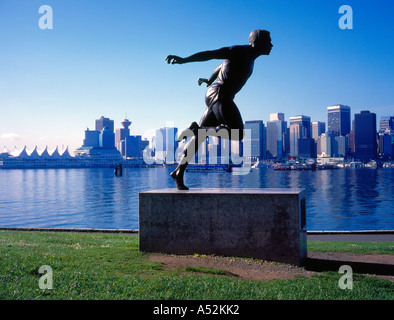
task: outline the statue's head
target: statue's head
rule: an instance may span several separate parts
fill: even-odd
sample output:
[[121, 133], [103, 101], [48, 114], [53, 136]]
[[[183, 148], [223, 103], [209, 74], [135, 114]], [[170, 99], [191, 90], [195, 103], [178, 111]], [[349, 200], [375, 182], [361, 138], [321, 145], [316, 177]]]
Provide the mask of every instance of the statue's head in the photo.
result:
[[260, 54], [264, 54], [268, 55], [270, 52], [273, 46], [271, 42], [271, 39], [270, 32], [265, 30], [258, 29], [253, 31], [252, 31], [249, 36], [249, 43], [252, 47], [257, 49], [258, 50]]

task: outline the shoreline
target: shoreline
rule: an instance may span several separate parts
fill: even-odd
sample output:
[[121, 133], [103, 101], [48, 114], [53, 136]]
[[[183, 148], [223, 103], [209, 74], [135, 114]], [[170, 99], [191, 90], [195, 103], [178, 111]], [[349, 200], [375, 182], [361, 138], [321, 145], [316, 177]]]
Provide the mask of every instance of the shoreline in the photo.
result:
[[[369, 241], [390, 242], [394, 242], [394, 230], [360, 230], [346, 231], [325, 230], [321, 231], [307, 231], [307, 236], [309, 241]], [[88, 228], [45, 228], [23, 227], [0, 227], [0, 231], [18, 231], [49, 232], [70, 232], [93, 233], [115, 233], [127, 235], [138, 235], [139, 231], [138, 229], [110, 229]]]
[[[137, 229], [132, 229], [94, 228], [50, 228], [28, 227], [0, 227], [0, 230], [5, 230], [28, 231], [48, 231], [71, 232], [101, 232], [105, 233], [109, 232], [114, 233], [137, 233], [140, 231]], [[316, 231], [312, 230], [307, 232], [308, 235], [318, 235], [341, 234], [394, 234], [394, 230], [326, 230]]]

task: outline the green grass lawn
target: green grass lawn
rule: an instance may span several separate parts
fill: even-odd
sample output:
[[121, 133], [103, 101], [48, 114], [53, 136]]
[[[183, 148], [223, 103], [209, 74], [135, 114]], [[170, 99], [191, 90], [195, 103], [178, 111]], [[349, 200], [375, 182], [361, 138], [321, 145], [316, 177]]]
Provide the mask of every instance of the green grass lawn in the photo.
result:
[[[164, 270], [161, 264], [148, 261], [147, 256], [138, 250], [138, 237], [133, 235], [95, 233], [0, 231], [0, 298], [9, 300], [58, 299], [108, 300], [115, 299], [191, 299], [195, 300], [226, 299], [236, 300], [249, 299], [274, 299], [299, 300], [310, 299], [361, 300], [386, 299], [391, 301], [394, 297], [394, 283], [382, 279], [354, 274], [352, 290], [341, 290], [337, 284], [342, 274], [335, 272], [325, 272], [312, 277], [299, 277], [291, 280], [249, 281], [225, 276], [226, 270], [190, 267], [182, 270]], [[312, 241], [308, 243], [308, 251], [348, 251], [368, 253], [382, 253], [393, 254], [394, 243], [336, 243]], [[50, 266], [52, 270], [53, 288], [44, 290], [39, 288], [40, 273], [39, 268], [44, 265]]]

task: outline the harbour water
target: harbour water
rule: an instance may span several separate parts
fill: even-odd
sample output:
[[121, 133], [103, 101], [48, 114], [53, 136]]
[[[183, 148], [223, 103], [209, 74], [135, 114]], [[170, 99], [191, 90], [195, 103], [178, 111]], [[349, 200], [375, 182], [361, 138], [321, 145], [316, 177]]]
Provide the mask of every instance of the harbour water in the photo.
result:
[[[88, 169], [50, 169], [0, 170], [0, 227], [47, 228], [87, 228], [110, 229], [138, 229], [138, 193], [147, 190], [176, 187], [169, 175], [171, 168], [124, 168], [122, 177], [115, 176], [113, 169], [102, 168]], [[366, 168], [306, 171], [276, 171], [271, 168], [252, 169], [248, 175], [239, 175], [223, 172], [187, 172], [185, 176], [185, 184], [191, 188], [279, 188], [298, 187], [306, 189], [307, 229], [311, 231], [330, 230], [394, 230], [394, 170], [381, 168], [376, 169]]]

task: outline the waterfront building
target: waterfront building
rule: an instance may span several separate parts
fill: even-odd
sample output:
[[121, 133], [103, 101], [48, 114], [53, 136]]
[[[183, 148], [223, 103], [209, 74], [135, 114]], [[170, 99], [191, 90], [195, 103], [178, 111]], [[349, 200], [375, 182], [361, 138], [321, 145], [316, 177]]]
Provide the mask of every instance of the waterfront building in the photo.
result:
[[332, 150], [331, 152], [333, 157], [345, 157], [349, 152], [349, 138], [344, 136], [334, 136], [332, 142]]
[[8, 149], [4, 146], [4, 148], [2, 152], [0, 154], [0, 159], [5, 159], [10, 157], [11, 156]]
[[381, 117], [380, 124], [379, 132], [383, 132], [387, 130], [394, 131], [394, 116], [384, 116], [386, 117]]
[[164, 127], [156, 130], [155, 142], [156, 142], [155, 151], [155, 158], [156, 162], [174, 163], [176, 160], [176, 151], [178, 147], [177, 134], [178, 128], [172, 127]]
[[99, 147], [104, 148], [115, 148], [115, 135], [114, 133], [109, 127], [105, 126], [100, 133], [99, 138]]
[[355, 157], [361, 160], [366, 161], [376, 158], [377, 154], [377, 142], [376, 119], [376, 114], [369, 111], [361, 111], [359, 114], [355, 114]]
[[54, 151], [50, 152], [47, 147], [41, 151], [36, 147], [32, 150], [28, 150], [26, 146], [21, 150], [15, 149], [12, 153], [5, 149], [0, 155], [0, 168], [59, 168], [76, 167], [80, 167], [86, 163], [79, 162], [79, 160], [71, 156], [67, 148], [61, 152], [58, 151], [58, 146]]
[[108, 127], [110, 131], [114, 132], [114, 120], [108, 119], [110, 118], [106, 118], [103, 116], [101, 116], [101, 118], [96, 120], [95, 123], [95, 130], [97, 131], [101, 131], [105, 128], [103, 127]]
[[300, 138], [302, 139], [298, 139], [298, 155], [299, 157], [304, 159], [311, 158], [316, 158], [315, 143], [314, 139], [310, 138]]
[[[50, 156], [47, 145], [46, 148], [41, 152], [40, 157], [44, 159], [49, 159], [51, 158], [51, 154]], [[68, 150], [67, 151], [68, 153]]]
[[206, 152], [206, 163], [209, 164], [215, 165], [216, 164], [221, 164], [222, 162], [222, 158], [221, 160], [222, 154], [222, 141], [224, 141], [225, 140], [217, 137], [208, 136], [205, 144]]
[[82, 147], [99, 147], [99, 141], [100, 131], [93, 130], [89, 130], [89, 128], [88, 127], [85, 131], [85, 140], [84, 138]]
[[309, 116], [301, 115], [296, 116], [290, 117], [290, 126], [293, 124], [298, 124], [301, 126], [300, 130], [301, 138], [310, 138], [312, 137], [311, 130], [311, 120]]
[[327, 133], [322, 133], [320, 137], [319, 138], [319, 145], [320, 153], [317, 154], [317, 157], [332, 157], [333, 142], [335, 135], [331, 132], [325, 132]]
[[115, 135], [113, 129], [113, 120], [111, 120], [102, 116], [100, 119], [96, 120], [96, 130], [89, 130], [89, 127], [85, 132], [85, 138], [82, 146], [74, 151], [75, 156], [88, 159], [116, 161], [118, 161], [121, 159], [121, 155], [119, 151], [115, 148]]
[[320, 135], [326, 131], [325, 126], [325, 122], [314, 121], [313, 123], [312, 121], [312, 138], [316, 141], [317, 141]]
[[[286, 157], [290, 152], [290, 129], [288, 128], [286, 128], [284, 133], [282, 134], [283, 144], [283, 157]], [[287, 127], [287, 124], [286, 125]]]
[[122, 159], [121, 153], [115, 146], [115, 134], [113, 130], [113, 120], [102, 117], [96, 121], [96, 130], [85, 129], [85, 136], [82, 146], [74, 151], [75, 156], [71, 156], [69, 152], [68, 147], [60, 153], [58, 147], [51, 153], [46, 146], [41, 152], [36, 146], [33, 150], [29, 150], [25, 147], [21, 150], [15, 149], [12, 153], [5, 149], [0, 155], [0, 168], [69, 168], [92, 167], [113, 167], [119, 163], [129, 166], [135, 166], [144, 165], [142, 161], [142, 151], [149, 146], [149, 141], [141, 139], [141, 136], [130, 136], [128, 127], [131, 123], [126, 119], [122, 122], [124, 131], [119, 131], [118, 138], [125, 139], [118, 142], [118, 146], [121, 145], [120, 149], [124, 152], [124, 159]]
[[394, 117], [392, 116], [386, 116], [381, 118], [380, 122], [378, 146], [378, 150], [379, 156], [385, 159], [392, 159], [394, 156]]
[[57, 146], [56, 149], [52, 152], [51, 157], [53, 159], [58, 159], [62, 158], [63, 153], [61, 154], [59, 153], [58, 148]]
[[21, 159], [28, 159], [29, 157], [29, 155], [27, 151], [27, 147], [25, 145], [24, 148], [21, 150], [19, 150], [15, 147], [14, 151], [11, 154], [13, 157]]
[[288, 137], [287, 132], [287, 123], [284, 119], [284, 113], [275, 113], [270, 115], [270, 121], [267, 122], [266, 133], [266, 154], [268, 158], [281, 158], [285, 156], [286, 137]]
[[339, 104], [337, 105], [327, 107], [328, 119], [328, 132], [331, 132], [339, 136], [346, 136], [351, 130], [350, 126], [351, 124], [351, 115], [350, 108], [351, 107]]
[[121, 153], [124, 158], [130, 158], [137, 159], [142, 157], [142, 151], [144, 150], [142, 147], [142, 139], [140, 135], [134, 136], [129, 136], [131, 135], [124, 137], [124, 140], [122, 140], [122, 144]]
[[386, 159], [392, 159], [394, 156], [394, 132], [390, 130], [386, 130], [382, 132], [379, 132], [379, 156]]
[[130, 130], [129, 126], [133, 123], [127, 119], [124, 119], [121, 123], [123, 127], [116, 129], [115, 138], [115, 145], [117, 149], [121, 154], [124, 159], [131, 159], [135, 160], [142, 159], [145, 148], [149, 146], [149, 141], [141, 139], [143, 138], [139, 135], [130, 135]]
[[[310, 116], [299, 115], [299, 116], [290, 117], [289, 135], [290, 145], [290, 156], [300, 156], [300, 152], [299, 139], [309, 139], [302, 142], [302, 152], [303, 156], [311, 157], [314, 152], [310, 150], [311, 128]], [[310, 155], [305, 155], [308, 153]]]
[[354, 155], [355, 153], [355, 133], [353, 129], [349, 134], [346, 135], [346, 136], [348, 139], [348, 145], [349, 149], [348, 150], [350, 155]]
[[[251, 162], [255, 162], [264, 158], [265, 158], [266, 149], [265, 128], [262, 120], [256, 120], [252, 121], [246, 121], [244, 125], [244, 130], [250, 130], [250, 134], [249, 137], [245, 135], [244, 142], [244, 146], [250, 146], [250, 151], [246, 152], [248, 150], [244, 150], [244, 154], [249, 156]], [[248, 139], [250, 137], [250, 142]]]
[[298, 155], [298, 140], [299, 140], [301, 136], [301, 132], [299, 132], [303, 129], [301, 125], [299, 124], [291, 124], [289, 128], [289, 132], [290, 136], [289, 135], [290, 145], [290, 150], [289, 155], [293, 157], [299, 156]]

